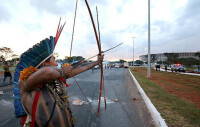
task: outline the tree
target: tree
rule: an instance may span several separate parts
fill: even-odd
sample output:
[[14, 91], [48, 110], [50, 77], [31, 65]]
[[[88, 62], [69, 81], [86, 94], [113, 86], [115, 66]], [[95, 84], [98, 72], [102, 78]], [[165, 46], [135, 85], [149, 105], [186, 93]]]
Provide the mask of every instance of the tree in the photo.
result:
[[200, 58], [200, 51], [199, 51], [194, 54], [194, 55], [199, 58]]
[[177, 62], [178, 62], [178, 60], [179, 54], [177, 53], [165, 53], [163, 54], [167, 57], [167, 61], [166, 59], [167, 64], [173, 64]]
[[66, 63], [70, 63], [68, 62], [73, 63], [76, 61], [81, 61], [85, 59], [81, 56], [72, 56], [71, 58], [67, 56], [65, 56], [64, 62]]
[[75, 59], [77, 61], [82, 61], [84, 58], [81, 56], [76, 56]]
[[147, 64], [148, 60], [148, 55], [143, 56], [145, 57], [145, 60], [144, 60]]
[[151, 54], [151, 62], [154, 63], [157, 59], [156, 54]]
[[134, 63], [138, 65], [141, 65], [145, 62], [138, 60], [136, 60]]
[[13, 59], [11, 61], [14, 63], [16, 63], [16, 61], [19, 61], [19, 56], [15, 54], [12, 54], [11, 58]]
[[126, 60], [121, 59], [118, 61], [122, 64], [127, 61], [124, 61]]
[[5, 61], [5, 59], [3, 55], [0, 56], [0, 61]]
[[192, 65], [200, 65], [200, 61], [194, 58], [190, 57], [191, 58], [182, 58], [178, 59], [178, 62], [184, 65], [185, 66], [190, 67]]
[[11, 58], [14, 59], [19, 58], [19, 56], [15, 54], [12, 54]]
[[2, 47], [1, 49], [0, 47], [0, 55], [2, 60], [5, 61], [9, 59], [10, 58], [12, 58], [13, 52], [11, 49], [11, 48], [6, 47]]
[[71, 59], [71, 61], [82, 61], [84, 58], [81, 56], [72, 56]]

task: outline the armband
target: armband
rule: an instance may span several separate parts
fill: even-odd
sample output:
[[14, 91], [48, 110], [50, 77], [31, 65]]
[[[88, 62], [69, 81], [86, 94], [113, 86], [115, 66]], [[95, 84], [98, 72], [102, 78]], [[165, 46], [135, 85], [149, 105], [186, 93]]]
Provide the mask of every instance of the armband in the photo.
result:
[[54, 68], [60, 73], [60, 77], [58, 78], [64, 77], [64, 73], [61, 67], [61, 69], [60, 69], [54, 66], [50, 66], [48, 67]]
[[60, 77], [58, 78], [64, 77], [64, 74], [62, 68], [61, 69], [57, 69], [60, 74]]

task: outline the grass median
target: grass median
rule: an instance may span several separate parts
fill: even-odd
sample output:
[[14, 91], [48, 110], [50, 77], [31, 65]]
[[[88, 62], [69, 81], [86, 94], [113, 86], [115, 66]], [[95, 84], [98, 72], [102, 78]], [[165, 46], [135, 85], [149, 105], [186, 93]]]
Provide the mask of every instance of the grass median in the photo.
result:
[[130, 69], [133, 74], [151, 101], [164, 119], [169, 127], [199, 127], [200, 125], [200, 99], [200, 77], [196, 76], [184, 75], [177, 73], [172, 73], [156, 71], [152, 69], [151, 72], [151, 77], [149, 78], [146, 77], [147, 72], [147, 68], [137, 67], [139, 68], [134, 68], [134, 71], [131, 67]]

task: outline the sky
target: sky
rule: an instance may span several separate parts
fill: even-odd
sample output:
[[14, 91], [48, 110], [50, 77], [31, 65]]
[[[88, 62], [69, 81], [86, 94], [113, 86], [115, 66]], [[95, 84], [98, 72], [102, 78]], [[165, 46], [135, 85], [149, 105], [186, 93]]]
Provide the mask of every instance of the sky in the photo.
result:
[[[61, 23], [67, 22], [61, 34], [54, 52], [59, 53], [59, 58], [63, 59], [65, 56], [69, 56], [70, 52], [74, 14], [76, 0], [0, 0], [0, 47], [6, 46], [12, 49], [14, 53], [20, 56], [21, 54], [33, 46], [33, 45], [50, 36], [55, 36], [60, 16], [62, 18]], [[140, 55], [148, 54], [148, 0], [88, 0], [94, 18], [96, 23], [96, 5], [98, 8], [99, 22], [100, 28], [102, 51], [106, 50], [120, 43], [124, 44], [106, 53], [104, 59], [112, 61], [123, 59], [129, 61], [133, 60], [133, 42], [134, 44], [134, 59], [138, 60]], [[151, 26], [151, 53], [180, 52], [193, 52], [200, 51], [200, 0], [151, 0]], [[72, 56], [82, 56], [85, 58], [98, 54], [98, 48], [88, 11], [86, 6], [84, 0], [79, 0], [78, 5], [75, 28], [74, 39], [72, 47]]]

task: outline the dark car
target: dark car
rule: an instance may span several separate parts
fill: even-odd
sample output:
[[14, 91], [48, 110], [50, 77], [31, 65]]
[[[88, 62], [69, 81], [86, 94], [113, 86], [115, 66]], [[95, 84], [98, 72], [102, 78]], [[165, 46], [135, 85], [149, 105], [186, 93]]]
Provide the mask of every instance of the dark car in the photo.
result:
[[172, 73], [173, 71], [178, 72], [185, 72], [186, 70], [186, 68], [180, 64], [176, 64], [172, 65], [171, 69]]

